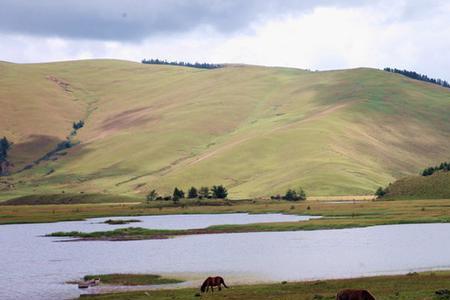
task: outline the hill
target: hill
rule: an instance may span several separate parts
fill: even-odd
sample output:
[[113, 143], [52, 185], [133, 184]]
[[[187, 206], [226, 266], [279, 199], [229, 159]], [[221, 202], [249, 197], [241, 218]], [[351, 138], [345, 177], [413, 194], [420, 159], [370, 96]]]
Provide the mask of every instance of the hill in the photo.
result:
[[[433, 162], [447, 159], [450, 147], [450, 90], [441, 87], [379, 70], [364, 68], [322, 72], [312, 72], [296, 69], [239, 65], [231, 65], [211, 70], [165, 65], [151, 65], [112, 60], [88, 60], [43, 64], [22, 64], [0, 63], [0, 137], [6, 136], [13, 144], [7, 157], [13, 165], [12, 176], [0, 177], [1, 198], [39, 193], [71, 192], [126, 194], [144, 194], [153, 189], [169, 194], [175, 185], [186, 189], [191, 186], [222, 184], [228, 187], [232, 198], [273, 195], [301, 185], [309, 195], [332, 195], [371, 194], [379, 186], [416, 172]], [[59, 151], [56, 155], [44, 156], [71, 135], [73, 123], [83, 119], [85, 123], [70, 140], [77, 146]], [[32, 163], [44, 157], [38, 164]]]
[[396, 181], [387, 188], [387, 192], [383, 199], [450, 199], [450, 172], [437, 172], [429, 176], [409, 176]]

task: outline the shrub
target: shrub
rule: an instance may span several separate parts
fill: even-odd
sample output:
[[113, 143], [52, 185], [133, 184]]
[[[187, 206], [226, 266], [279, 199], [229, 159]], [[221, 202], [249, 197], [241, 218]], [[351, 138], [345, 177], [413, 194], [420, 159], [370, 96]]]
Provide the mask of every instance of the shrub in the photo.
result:
[[197, 196], [199, 196], [196, 188], [195, 187], [191, 187], [188, 192], [188, 198], [190, 199], [194, 199], [199, 197]]
[[442, 162], [439, 166], [431, 167], [429, 167], [423, 170], [421, 174], [423, 176], [429, 176], [438, 171], [442, 171], [446, 172], [450, 171], [450, 162]]
[[386, 191], [381, 187], [380, 187], [376, 190], [375, 195], [375, 197], [376, 195], [378, 199], [379, 198], [383, 197], [386, 193]]
[[0, 161], [2, 161], [6, 160], [8, 152], [11, 146], [11, 141], [10, 143], [6, 137], [2, 137], [4, 138], [0, 139]]
[[212, 194], [214, 198], [221, 199], [225, 199], [227, 197], [228, 193], [226, 189], [223, 185], [219, 185], [217, 186], [213, 186], [211, 190], [212, 190]]
[[158, 193], [154, 189], [152, 190], [148, 193], [146, 197], [147, 201], [153, 201], [158, 199], [159, 197]]
[[174, 201], [178, 201], [180, 199], [184, 198], [185, 194], [183, 190], [179, 189], [176, 186], [173, 192], [172, 200]]
[[288, 201], [293, 201], [306, 200], [306, 194], [302, 188], [301, 187], [297, 190], [292, 189], [288, 189], [284, 196], [281, 198]]
[[199, 190], [198, 195], [199, 193], [199, 198], [208, 198], [210, 196], [210, 192], [208, 187], [201, 187]]
[[84, 125], [84, 121], [82, 120], [77, 121], [79, 122], [74, 122], [73, 124], [73, 128], [75, 131], [83, 127]]

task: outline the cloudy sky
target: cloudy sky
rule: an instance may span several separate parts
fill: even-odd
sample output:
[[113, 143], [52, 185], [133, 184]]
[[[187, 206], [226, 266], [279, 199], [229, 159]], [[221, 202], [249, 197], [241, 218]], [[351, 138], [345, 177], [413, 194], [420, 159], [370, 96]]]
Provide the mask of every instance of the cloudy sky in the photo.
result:
[[288, 66], [315, 70], [336, 69], [364, 66], [381, 68], [387, 66], [409, 69], [450, 80], [450, 1], [444, 0], [341, 0], [169, 0], [85, 0], [0, 0], [0, 60], [22, 63], [92, 58], [115, 58], [139, 61], [143, 58], [159, 58], [172, 60]]

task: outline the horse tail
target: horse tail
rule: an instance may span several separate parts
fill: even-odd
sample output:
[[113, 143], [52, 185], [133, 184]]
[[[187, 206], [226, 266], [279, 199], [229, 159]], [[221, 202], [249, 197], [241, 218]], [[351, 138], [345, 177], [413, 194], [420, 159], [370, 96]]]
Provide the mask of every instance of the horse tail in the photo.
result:
[[364, 293], [365, 299], [370, 300], [376, 300], [375, 297], [368, 291], [366, 290], [362, 293]]
[[208, 279], [210, 278], [207, 278], [203, 283], [201, 286], [201, 289], [200, 287], [201, 292], [205, 292], [206, 288], [208, 284]]
[[227, 288], [229, 287], [225, 284], [225, 283], [223, 278], [221, 276], [220, 278], [220, 283], [223, 284], [224, 287]]

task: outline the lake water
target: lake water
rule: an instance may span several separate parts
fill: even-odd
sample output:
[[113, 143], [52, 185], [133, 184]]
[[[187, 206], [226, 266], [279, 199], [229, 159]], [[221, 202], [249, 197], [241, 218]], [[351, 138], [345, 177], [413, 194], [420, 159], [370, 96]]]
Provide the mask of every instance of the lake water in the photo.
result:
[[140, 273], [171, 274], [190, 277], [197, 286], [206, 275], [221, 275], [230, 283], [241, 283], [338, 278], [384, 274], [395, 274], [425, 270], [450, 268], [450, 224], [395, 225], [353, 229], [286, 232], [224, 234], [183, 236], [167, 240], [59, 242], [60, 238], [52, 238], [40, 236], [55, 231], [68, 231], [72, 230], [93, 231], [132, 226], [166, 229], [200, 228], [218, 224], [238, 224], [304, 220], [308, 217], [274, 214], [254, 215], [240, 214], [225, 214], [221, 215], [186, 215], [130, 217], [144, 222], [117, 226], [101, 224], [106, 218], [75, 222], [65, 222], [42, 224], [0, 225], [0, 244], [2, 256], [0, 263], [0, 299], [65, 299], [77, 297], [81, 291], [74, 285], [63, 284], [69, 280], [76, 280], [87, 274], [112, 273]]

